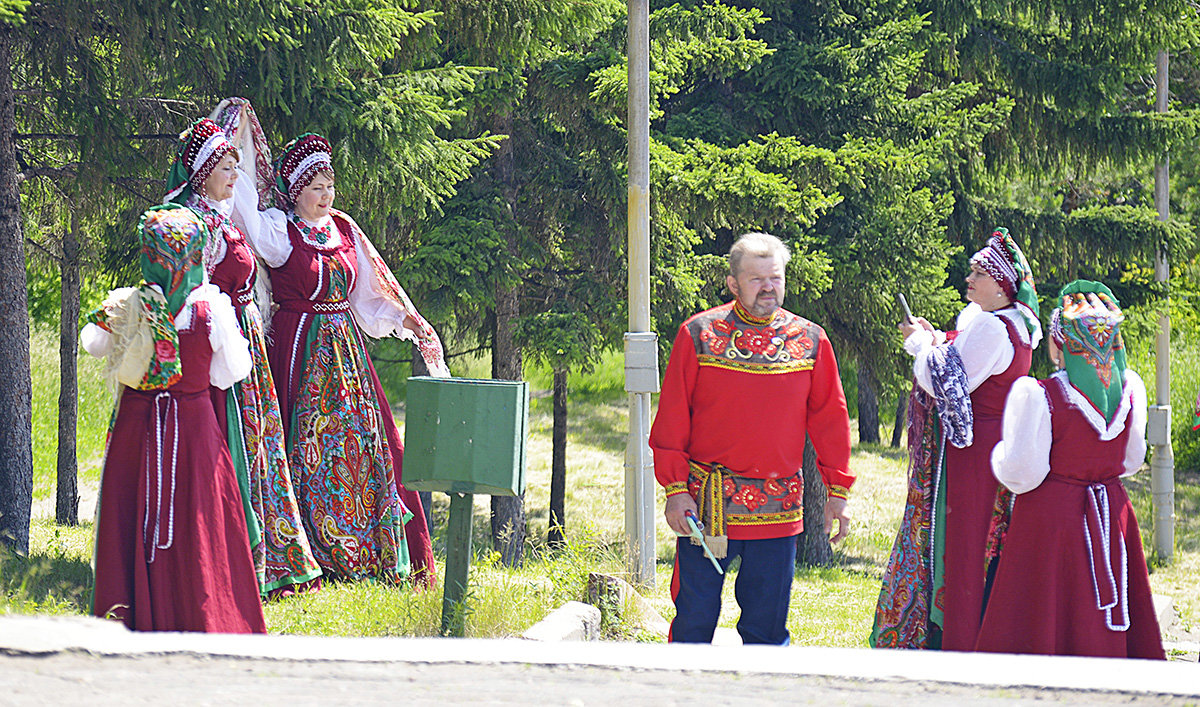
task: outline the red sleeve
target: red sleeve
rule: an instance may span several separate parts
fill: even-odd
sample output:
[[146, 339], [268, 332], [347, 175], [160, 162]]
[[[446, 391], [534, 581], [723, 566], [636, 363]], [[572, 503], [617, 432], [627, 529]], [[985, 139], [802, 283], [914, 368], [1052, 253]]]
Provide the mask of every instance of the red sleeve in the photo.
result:
[[837, 363], [831, 344], [822, 331], [812, 377], [812, 382], [808, 402], [807, 432], [813, 443], [817, 456], [818, 469], [831, 497], [845, 498], [856, 477], [849, 467], [851, 442], [849, 421], [845, 396], [840, 380]]
[[649, 438], [649, 445], [652, 449], [656, 479], [664, 488], [668, 496], [685, 492], [689, 473], [689, 456], [687, 451], [690, 443], [692, 406], [692, 397], [699, 369], [693, 341], [685, 325], [681, 327], [674, 342], [662, 384], [657, 412]]

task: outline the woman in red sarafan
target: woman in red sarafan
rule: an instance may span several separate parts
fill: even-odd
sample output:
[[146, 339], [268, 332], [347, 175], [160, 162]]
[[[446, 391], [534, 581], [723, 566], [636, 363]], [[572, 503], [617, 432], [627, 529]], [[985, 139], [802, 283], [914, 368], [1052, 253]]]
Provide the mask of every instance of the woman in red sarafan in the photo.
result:
[[[232, 299], [241, 333], [248, 339], [253, 366], [251, 374], [228, 390], [212, 388], [212, 397], [219, 424], [226, 431], [231, 454], [242, 491], [256, 572], [262, 594], [284, 594], [319, 587], [321, 570], [313, 556], [295, 498], [285, 447], [280, 409], [268, 361], [262, 316], [255, 295], [258, 270], [254, 252], [230, 217], [239, 151], [216, 122], [201, 118], [184, 132], [167, 181], [167, 199], [194, 209], [204, 220], [211, 235], [204, 248], [203, 266], [209, 281]], [[241, 126], [246, 139], [266, 143], [252, 110], [243, 99], [229, 99], [215, 113], [224, 114], [231, 127]]]
[[1165, 659], [1153, 603], [1139, 529], [1120, 477], [1136, 472], [1145, 459], [1146, 390], [1139, 376], [1127, 367], [1120, 332], [1121, 312], [1110, 290], [1101, 283], [1079, 280], [1064, 286], [1051, 322], [1051, 357], [1063, 369], [1046, 380], [1018, 379], [1010, 392], [1003, 419], [1003, 436], [991, 455], [995, 476], [1017, 495], [1008, 534], [976, 647], [981, 651]]
[[237, 478], [210, 400], [210, 387], [227, 388], [250, 373], [251, 360], [228, 297], [210, 285], [204, 285], [201, 252], [207, 233], [197, 213], [171, 204], [147, 211], [139, 227], [144, 285], [113, 291], [83, 330], [80, 341], [90, 354], [106, 357], [109, 380], [122, 386], [108, 441], [101, 483], [95, 547], [94, 615], [121, 619], [128, 627], [139, 630], [265, 633], [265, 627]]
[[923, 648], [968, 651], [974, 648], [986, 597], [987, 575], [1002, 546], [1011, 496], [991, 475], [988, 455], [1000, 436], [1002, 408], [1012, 382], [1029, 371], [1033, 351], [1043, 335], [1037, 313], [1037, 299], [1028, 262], [1006, 229], [998, 227], [982, 250], [973, 255], [965, 294], [970, 303], [959, 315], [955, 331], [943, 335], [922, 318], [901, 324], [906, 349], [914, 358], [914, 391], [909, 407], [909, 492], [904, 515], [884, 577], [870, 641], [874, 647]]
[[332, 207], [336, 191], [330, 144], [324, 137], [309, 133], [286, 144], [274, 165], [277, 208], [266, 208], [249, 179], [236, 180], [233, 217], [269, 270], [277, 310], [272, 319], [268, 358], [277, 389], [296, 497], [314, 555], [326, 575], [345, 579], [376, 578], [393, 581], [410, 576], [420, 584], [434, 581], [435, 571], [429, 533], [418, 495], [401, 486], [403, 446], [384, 392], [366, 349], [366, 337], [395, 336], [414, 341], [432, 376], [449, 376], [439, 337], [413, 305], [365, 234], [350, 216]]

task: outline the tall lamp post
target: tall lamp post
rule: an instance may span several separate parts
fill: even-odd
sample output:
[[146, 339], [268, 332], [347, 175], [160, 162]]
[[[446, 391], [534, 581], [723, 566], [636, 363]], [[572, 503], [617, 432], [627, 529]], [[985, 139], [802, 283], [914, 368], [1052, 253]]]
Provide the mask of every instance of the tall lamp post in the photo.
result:
[[[1151, 480], [1153, 515], [1153, 553], [1162, 561], [1172, 560], [1174, 541], [1174, 461], [1171, 439], [1170, 374], [1170, 332], [1169, 297], [1163, 297], [1156, 343], [1155, 405], [1151, 406], [1148, 427], [1148, 441], [1154, 447], [1151, 468]], [[1155, 167], [1155, 201], [1159, 220], [1165, 222], [1169, 219], [1168, 156], [1164, 154]], [[1159, 50], [1156, 63], [1156, 109], [1160, 114], [1168, 111], [1168, 52]], [[1165, 290], [1169, 285], [1169, 269], [1164, 244], [1159, 244], [1155, 261], [1155, 279]]]
[[655, 582], [654, 503], [653, 461], [648, 444], [650, 420], [651, 394], [659, 390], [656, 335], [650, 330], [649, 225], [650, 202], [649, 185], [649, 59], [649, 0], [628, 0], [628, 195], [627, 231], [629, 312], [625, 346], [626, 388], [629, 398], [629, 426], [625, 470], [625, 533], [628, 569], [634, 584], [652, 588]]

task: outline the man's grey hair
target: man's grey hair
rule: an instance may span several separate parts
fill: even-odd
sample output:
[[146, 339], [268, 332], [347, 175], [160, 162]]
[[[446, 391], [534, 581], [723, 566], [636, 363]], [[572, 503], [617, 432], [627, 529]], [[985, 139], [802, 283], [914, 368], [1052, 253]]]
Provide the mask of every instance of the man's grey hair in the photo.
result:
[[750, 232], [739, 237], [732, 247], [729, 254], [729, 263], [730, 275], [736, 278], [740, 270], [742, 260], [746, 257], [774, 257], [779, 259], [785, 267], [791, 259], [791, 254], [787, 246], [777, 237], [769, 234], [758, 232]]

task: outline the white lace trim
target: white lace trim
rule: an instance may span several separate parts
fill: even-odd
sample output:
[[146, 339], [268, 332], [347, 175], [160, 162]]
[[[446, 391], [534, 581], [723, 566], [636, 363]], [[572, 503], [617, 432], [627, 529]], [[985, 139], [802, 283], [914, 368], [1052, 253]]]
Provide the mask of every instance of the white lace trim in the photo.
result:
[[1100, 436], [1100, 441], [1110, 441], [1120, 435], [1124, 431], [1127, 419], [1132, 406], [1132, 391], [1129, 385], [1124, 386], [1120, 403], [1111, 423], [1106, 423], [1102, 415], [1092, 404], [1087, 397], [1070, 383], [1066, 371], [1058, 371], [1050, 377], [1057, 382], [1064, 393], [1070, 406], [1080, 411], [1087, 421]]

